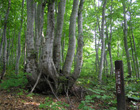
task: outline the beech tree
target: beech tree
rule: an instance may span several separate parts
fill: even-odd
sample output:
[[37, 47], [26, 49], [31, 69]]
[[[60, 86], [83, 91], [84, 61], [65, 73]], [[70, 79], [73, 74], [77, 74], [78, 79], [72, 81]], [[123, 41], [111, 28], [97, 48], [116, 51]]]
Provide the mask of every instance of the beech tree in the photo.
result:
[[[26, 71], [27, 73], [31, 73], [31, 75], [28, 75], [28, 79], [31, 86], [32, 87], [33, 85], [35, 89], [41, 91], [45, 91], [49, 86], [54, 95], [55, 95], [60, 92], [60, 93], [64, 91], [65, 88], [69, 89], [71, 87], [72, 87], [78, 77], [79, 76], [82, 63], [82, 49], [83, 45], [82, 28], [82, 14], [83, 0], [81, 0], [81, 2], [79, 8], [79, 15], [78, 12], [78, 8], [79, 0], [74, 0], [73, 3], [73, 7], [70, 19], [69, 32], [69, 45], [67, 54], [65, 62], [61, 73], [60, 70], [60, 58], [61, 44], [61, 40], [63, 24], [63, 19], [65, 11], [65, 0], [62, 0], [59, 2], [57, 20], [57, 27], [56, 36], [54, 36], [55, 34], [55, 18], [54, 20], [55, 14], [54, 12], [55, 8], [55, 1], [46, 1], [48, 10], [47, 15], [47, 27], [45, 41], [42, 46], [42, 53], [40, 61], [40, 63], [37, 63], [37, 54], [39, 50], [35, 48], [34, 44], [35, 44], [34, 40], [33, 27], [33, 6], [34, 2], [33, 0], [31, 1], [27, 0], [27, 35], [26, 39], [27, 43], [27, 58]], [[76, 22], [77, 14], [79, 17], [79, 23], [78, 21], [79, 28], [78, 26], [79, 32], [78, 45], [77, 54], [77, 58], [75, 71], [71, 76], [70, 73], [72, 64], [75, 52], [75, 46], [76, 42], [75, 37], [76, 26]], [[37, 38], [41, 37], [41, 33], [36, 36], [36, 42], [37, 42]], [[40, 44], [41, 43], [36, 43], [36, 47], [40, 45]], [[38, 34], [39, 33], [40, 32], [36, 29]], [[39, 26], [38, 28], [40, 28], [39, 23], [37, 26]], [[37, 86], [35, 88], [34, 84], [35, 85]], [[65, 87], [64, 89], [63, 87], [64, 85]], [[40, 21], [43, 22], [43, 20]], [[64, 82], [66, 83], [61, 83]]]
[[[66, 92], [68, 93], [69, 89], [75, 84], [80, 82], [76, 80], [80, 77], [86, 77], [89, 82], [94, 81], [94, 78], [100, 82], [106, 82], [110, 75], [113, 77], [114, 70], [113, 63], [116, 60], [123, 60], [124, 64], [124, 70], [125, 76], [129, 75], [137, 78], [139, 77], [139, 57], [140, 59], [139, 50], [139, 33], [139, 21], [140, 23], [139, 14], [139, 10], [140, 4], [137, 0], [133, 1], [121, 0], [121, 2], [116, 0], [105, 1], [101, 0], [94, 0], [90, 2], [83, 0], [21, 0], [17, 1], [13, 0], [11, 2], [10, 8], [8, 8], [8, 2], [11, 0], [1, 0], [0, 3], [0, 21], [1, 19], [0, 26], [0, 72], [6, 74], [13, 73], [19, 75], [24, 71], [27, 76], [29, 83], [29, 87], [32, 89], [31, 92], [36, 91], [42, 92], [46, 92], [51, 90], [56, 97], [58, 93]], [[7, 70], [5, 73], [5, 68]]]

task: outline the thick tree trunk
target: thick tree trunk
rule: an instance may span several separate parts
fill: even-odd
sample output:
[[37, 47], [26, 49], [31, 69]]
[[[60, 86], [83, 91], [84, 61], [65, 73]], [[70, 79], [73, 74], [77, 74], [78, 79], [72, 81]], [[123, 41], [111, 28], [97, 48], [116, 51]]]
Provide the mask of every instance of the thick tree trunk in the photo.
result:
[[101, 35], [102, 46], [101, 51], [100, 67], [99, 68], [99, 76], [98, 76], [100, 84], [102, 82], [102, 78], [103, 64], [104, 60], [105, 48], [105, 44], [104, 31], [104, 26], [105, 16], [105, 12], [107, 0], [105, 0], [103, 6], [102, 19], [101, 32], [100, 36]]
[[18, 35], [18, 49], [16, 61], [15, 72], [15, 74], [18, 74], [19, 72], [19, 64], [21, 52], [21, 41], [20, 43], [21, 39], [21, 34], [23, 21], [23, 14], [24, 4], [24, 0], [22, 0], [22, 4], [21, 15], [21, 23]]
[[78, 44], [76, 56], [76, 61], [74, 62], [76, 62], [74, 70], [73, 76], [76, 80], [78, 78], [80, 74], [83, 61], [82, 59], [83, 55], [83, 21], [82, 12], [83, 8], [84, 0], [80, 0], [80, 3], [78, 13]]
[[61, 0], [58, 5], [58, 9], [57, 22], [56, 32], [54, 42], [54, 43], [53, 58], [54, 62], [57, 72], [60, 72], [61, 66], [60, 68], [61, 63], [60, 65], [61, 61], [61, 41], [62, 33], [64, 18], [65, 8], [66, 0]]
[[7, 53], [6, 55], [7, 49], [7, 39], [6, 34], [7, 26], [7, 22], [9, 14], [11, 4], [11, 0], [9, 0], [8, 3], [8, 7], [5, 17], [4, 23], [3, 34], [4, 46], [3, 59], [3, 70], [1, 76], [1, 80], [5, 74], [6, 70], [6, 62], [7, 56], [6, 58]]
[[53, 85], [55, 86], [55, 90], [58, 86], [58, 76], [59, 76], [56, 70], [53, 60], [53, 50], [54, 34], [54, 14], [55, 2], [53, 1], [49, 3], [48, 4], [48, 10], [47, 25], [47, 32], [46, 39], [45, 43], [43, 47], [43, 53], [41, 66], [42, 68], [43, 76], [47, 78], [48, 80], [50, 79], [54, 80], [51, 82], [55, 83]]
[[63, 70], [63, 74], [65, 74], [65, 76], [68, 76], [70, 73], [73, 60], [75, 51], [75, 41], [76, 43], [75, 38], [75, 33], [76, 23], [76, 19], [78, 12], [78, 6], [79, 0], [74, 0], [73, 3], [73, 7], [70, 19], [69, 34], [69, 44], [68, 51], [66, 57], [65, 63], [64, 64], [62, 72]]
[[131, 67], [130, 60], [128, 47], [127, 40], [127, 26], [126, 13], [125, 1], [123, 1], [123, 7], [124, 21], [124, 31], [123, 29], [124, 33], [124, 43], [126, 54], [127, 59], [128, 73], [129, 77], [131, 77]]
[[28, 78], [31, 84], [35, 82], [37, 78], [37, 67], [36, 56], [36, 52], [34, 46], [34, 36], [33, 27], [34, 19], [33, 12], [34, 8], [33, 10], [34, 4], [34, 0], [27, 0], [27, 33], [26, 37], [27, 49], [27, 58], [26, 67], [26, 71], [27, 73], [31, 73], [33, 75], [28, 75]]

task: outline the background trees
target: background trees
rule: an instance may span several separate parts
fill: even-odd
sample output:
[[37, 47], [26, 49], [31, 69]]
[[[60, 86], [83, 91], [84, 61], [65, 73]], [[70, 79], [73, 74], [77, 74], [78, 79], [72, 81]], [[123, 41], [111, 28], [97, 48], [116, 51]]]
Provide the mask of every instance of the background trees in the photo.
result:
[[[7, 63], [7, 70], [13, 70], [16, 66], [16, 73], [19, 73], [24, 70], [24, 66], [27, 73], [31, 73], [33, 74], [28, 76], [29, 80], [33, 86], [36, 81], [39, 74], [42, 73], [43, 75], [38, 85], [38, 89], [43, 86], [45, 78], [51, 82], [53, 89], [57, 89], [61, 86], [62, 79], [66, 81], [74, 82], [79, 77], [87, 77], [92, 76], [97, 81], [106, 81], [108, 74], [113, 76], [114, 72], [113, 62], [118, 59], [123, 60], [124, 64], [124, 70], [125, 76], [132, 76], [138, 78], [139, 76], [139, 41], [140, 43], [139, 34], [139, 26], [140, 22], [139, 11], [139, 6], [140, 4], [138, 0], [132, 1], [123, 1], [111, 0], [106, 2], [95, 0], [90, 1], [76, 0], [72, 1], [68, 0], [63, 0], [57, 1], [57, 0], [50, 2], [46, 0], [39, 1], [37, 0], [18, 1], [12, 0], [10, 5], [8, 0], [0, 0], [0, 14], [1, 12], [0, 19], [0, 60], [1, 78], [3, 75], [2, 68], [6, 68]], [[106, 11], [102, 11], [105, 6], [104, 2], [106, 5]], [[6, 18], [7, 12], [9, 14], [7, 20]], [[18, 62], [19, 64], [19, 72], [18, 71]], [[24, 62], [27, 62], [25, 67]], [[7, 28], [5, 29], [5, 23]], [[104, 12], [103, 16], [102, 12]]]

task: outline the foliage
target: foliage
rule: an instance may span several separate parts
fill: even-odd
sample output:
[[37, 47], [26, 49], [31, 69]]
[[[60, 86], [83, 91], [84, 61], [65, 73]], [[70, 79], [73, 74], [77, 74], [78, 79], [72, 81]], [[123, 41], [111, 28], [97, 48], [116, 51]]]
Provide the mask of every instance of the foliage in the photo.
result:
[[12, 87], [23, 87], [21, 88], [25, 87], [28, 82], [27, 78], [26, 77], [27, 73], [22, 72], [17, 75], [15, 73], [11, 74], [9, 75], [11, 76], [7, 75], [6, 79], [2, 80], [2, 84], [1, 82], [0, 87], [2, 89], [8, 89]]
[[111, 77], [109, 82], [108, 80], [108, 83], [105, 85], [99, 85], [99, 84], [92, 81], [90, 81], [90, 85], [88, 84], [90, 87], [91, 88], [87, 87], [88, 94], [89, 95], [85, 96], [85, 100], [81, 101], [81, 104], [79, 105], [79, 109], [83, 108], [81, 109], [83, 110], [92, 110], [96, 109], [96, 107], [92, 105], [96, 105], [96, 103], [102, 103], [97, 105], [101, 108], [105, 107], [111, 110], [116, 110], [116, 106], [117, 102], [116, 97], [114, 93], [115, 93], [115, 82], [111, 82], [112, 80], [112, 79]]
[[94, 103], [94, 99], [93, 101], [92, 98], [90, 95], [88, 95], [86, 96], [84, 101], [81, 101], [81, 103], [78, 108], [84, 110], [95, 110], [91, 108], [93, 107], [92, 103]]
[[46, 96], [45, 102], [43, 105], [42, 102], [39, 106], [40, 109], [44, 109], [55, 110], [59, 109], [63, 110], [67, 110], [64, 108], [69, 106], [69, 105], [63, 102], [57, 101], [58, 102], [54, 102], [51, 98], [47, 97]]

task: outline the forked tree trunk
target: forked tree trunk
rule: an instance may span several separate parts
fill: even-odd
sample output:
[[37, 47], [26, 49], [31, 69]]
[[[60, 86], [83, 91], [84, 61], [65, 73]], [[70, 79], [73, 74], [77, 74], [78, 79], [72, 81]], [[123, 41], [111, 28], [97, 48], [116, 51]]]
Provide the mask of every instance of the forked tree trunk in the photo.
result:
[[[78, 10], [78, 4], [79, 0], [74, 0], [73, 4], [73, 8], [70, 21], [69, 38], [70, 36], [69, 44], [69, 48], [67, 56], [64, 67], [63, 73], [61, 73], [61, 75], [57, 72], [56, 67], [54, 63], [53, 56], [53, 52], [54, 34], [54, 29], [55, 31], [54, 22], [54, 15], [55, 5], [55, 1], [53, 0], [53, 1], [46, 3], [48, 4], [47, 23], [47, 27], [46, 38], [43, 46], [42, 53], [40, 69], [36, 64], [35, 59], [35, 53], [31, 53], [29, 52], [34, 52], [33, 39], [32, 33], [33, 27], [32, 28], [31, 25], [33, 26], [33, 23], [30, 21], [32, 17], [31, 14], [32, 14], [31, 7], [32, 5], [30, 1], [26, 2], [28, 7], [30, 3], [30, 7], [27, 8], [28, 14], [30, 13], [30, 15], [28, 15], [27, 24], [27, 39], [29, 40], [26, 40], [27, 44], [27, 56], [30, 56], [28, 57], [27, 58], [27, 66], [28, 66], [26, 70], [29, 70], [26, 72], [32, 73], [32, 76], [28, 78], [30, 82], [32, 81], [33, 83], [31, 84], [32, 86], [35, 84], [36, 86], [36, 90], [42, 91], [46, 91], [49, 87], [55, 96], [58, 92], [61, 93], [67, 89], [68, 91], [69, 82], [72, 86], [74, 82], [72, 82], [74, 81], [70, 78], [74, 76], [71, 76], [69, 77], [72, 63], [75, 49], [75, 34], [76, 18]], [[39, 70], [37, 73], [37, 69]], [[31, 42], [30, 44], [28, 43]], [[74, 75], [75, 76], [76, 72]], [[35, 86], [33, 87], [34, 88], [35, 88]], [[30, 22], [28, 22], [29, 20]], [[30, 23], [30, 25], [28, 24]], [[30, 28], [28, 27], [30, 26]], [[30, 33], [29, 31], [30, 30]], [[33, 57], [30, 57], [31, 56]], [[81, 57], [80, 58], [81, 60]], [[35, 64], [32, 64], [33, 63]], [[36, 85], [35, 83], [36, 82]]]
[[59, 76], [56, 70], [53, 60], [53, 50], [54, 34], [54, 14], [55, 2], [53, 1], [51, 2], [48, 3], [48, 8], [47, 23], [47, 33], [45, 43], [43, 47], [43, 53], [41, 66], [42, 68], [41, 67], [43, 74], [43, 76], [46, 77], [47, 80], [51, 80], [49, 79], [53, 80], [50, 82], [53, 83], [54, 87], [55, 85], [54, 89], [57, 89], [58, 85], [58, 76]]

